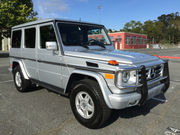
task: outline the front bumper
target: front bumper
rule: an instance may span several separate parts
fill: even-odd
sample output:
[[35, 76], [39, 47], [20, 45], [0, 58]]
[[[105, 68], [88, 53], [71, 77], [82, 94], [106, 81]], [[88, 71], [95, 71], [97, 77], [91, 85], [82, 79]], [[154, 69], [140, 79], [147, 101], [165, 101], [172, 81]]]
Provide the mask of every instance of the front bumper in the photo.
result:
[[[142, 95], [141, 94], [137, 92], [132, 92], [134, 93], [124, 94], [119, 95], [115, 94], [109, 95], [109, 98], [113, 109], [121, 109], [133, 106], [138, 105], [142, 98]], [[148, 93], [147, 100], [155, 96], [160, 94], [164, 88], [165, 86], [165, 84], [163, 83], [155, 87], [148, 90]]]
[[[112, 109], [121, 109], [137, 105], [144, 105], [147, 100], [152, 98], [153, 97], [162, 93], [166, 92], [166, 91], [169, 87], [169, 76], [168, 61], [166, 61], [164, 65], [164, 70], [163, 77], [160, 78], [153, 81], [149, 82], [146, 81], [146, 75], [145, 66], [142, 66], [141, 70], [142, 76], [141, 82], [142, 86], [136, 91], [131, 93], [119, 94], [113, 94], [109, 95], [109, 100], [111, 104]], [[152, 87], [148, 87], [154, 84], [159, 84]]]

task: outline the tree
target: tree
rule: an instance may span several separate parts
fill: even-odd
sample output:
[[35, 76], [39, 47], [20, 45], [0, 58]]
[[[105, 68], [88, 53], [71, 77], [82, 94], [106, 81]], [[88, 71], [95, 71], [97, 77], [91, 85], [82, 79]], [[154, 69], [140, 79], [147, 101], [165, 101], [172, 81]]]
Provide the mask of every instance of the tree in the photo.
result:
[[154, 23], [154, 30], [153, 35], [154, 33], [154, 39], [155, 43], [160, 43], [163, 39], [163, 34], [164, 24], [162, 22], [156, 21]]
[[149, 42], [150, 43], [165, 43], [176, 44], [180, 42], [180, 17], [178, 12], [165, 15], [167, 14], [164, 14], [158, 17], [157, 20], [152, 20], [154, 21], [149, 20], [144, 22], [144, 24], [138, 21], [137, 21], [131, 20], [133, 21], [128, 22], [124, 25], [123, 29], [119, 30], [121, 31], [138, 33], [147, 34]]
[[164, 14], [158, 17], [158, 21], [164, 24], [164, 27], [162, 33], [163, 31], [163, 40], [166, 42], [171, 43], [175, 43], [175, 44], [179, 42], [180, 40], [179, 35], [180, 37], [180, 17], [178, 12], [169, 14], [166, 15]]
[[131, 32], [136, 33], [142, 33], [143, 31], [143, 24], [139, 21], [137, 21], [137, 22], [133, 20], [125, 24], [123, 29], [119, 31]]
[[33, 7], [33, 5], [32, 0], [0, 0], [1, 4], [0, 2], [0, 35], [4, 37], [10, 37], [11, 31], [11, 27], [12, 27], [19, 24], [32, 21], [38, 19], [35, 17], [37, 14], [37, 12], [34, 12]]
[[144, 33], [148, 35], [149, 42], [154, 42], [154, 32], [153, 34], [154, 28], [154, 22], [150, 20], [146, 21], [145, 20], [143, 27], [143, 29]]
[[113, 32], [112, 29], [108, 29], [108, 33], [112, 33]]
[[150, 43], [160, 43], [160, 41], [161, 41], [163, 37], [163, 33], [162, 31], [164, 27], [163, 23], [155, 20], [154, 21], [148, 20], [149, 21], [145, 21], [143, 27], [143, 33], [147, 34], [148, 38]]

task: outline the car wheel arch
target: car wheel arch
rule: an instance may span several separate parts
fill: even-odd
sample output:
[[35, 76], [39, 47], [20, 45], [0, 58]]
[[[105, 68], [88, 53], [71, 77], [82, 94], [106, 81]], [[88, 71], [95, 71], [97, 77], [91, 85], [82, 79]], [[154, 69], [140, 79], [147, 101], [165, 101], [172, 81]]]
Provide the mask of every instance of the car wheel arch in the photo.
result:
[[[102, 75], [99, 73], [90, 71], [80, 70], [74, 70], [70, 76], [66, 86], [65, 89], [65, 93], [69, 95], [71, 91], [73, 84], [70, 79], [71, 79], [71, 76], [74, 75], [83, 75], [87, 77], [91, 77], [89, 78], [94, 79], [98, 83], [103, 95], [104, 99], [106, 103], [109, 108], [112, 108], [112, 106], [109, 99], [109, 95], [112, 94], [108, 87], [106, 82]], [[81, 81], [79, 80], [75, 81], [74, 83], [78, 81]], [[84, 79], [83, 77], [82, 79]]]
[[24, 65], [23, 64], [21, 60], [13, 60], [12, 64], [12, 68], [14, 70], [11, 71], [14, 71], [15, 68], [19, 65], [22, 72], [24, 78], [28, 80], [29, 80], [29, 76], [26, 70]]
[[89, 79], [94, 80], [98, 83], [97, 79], [95, 77], [85, 74], [83, 74], [79, 72], [73, 72], [70, 76], [68, 80], [67, 87], [66, 85], [65, 93], [67, 93], [69, 95], [71, 91], [71, 89], [73, 85], [74, 84], [78, 81], [85, 79]]

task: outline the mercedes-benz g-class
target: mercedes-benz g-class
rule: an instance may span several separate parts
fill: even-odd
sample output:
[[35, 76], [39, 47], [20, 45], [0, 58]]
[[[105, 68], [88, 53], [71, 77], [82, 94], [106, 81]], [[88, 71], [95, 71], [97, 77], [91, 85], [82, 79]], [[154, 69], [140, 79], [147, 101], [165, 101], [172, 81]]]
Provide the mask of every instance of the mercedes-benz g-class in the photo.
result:
[[83, 22], [54, 19], [45, 19], [14, 26], [12, 30], [10, 58], [10, 70], [12, 71], [15, 85], [18, 91], [25, 92], [29, 90], [34, 84], [65, 95], [69, 97], [72, 110], [77, 120], [82, 124], [89, 128], [99, 128], [109, 118], [112, 109], [121, 109], [138, 105], [143, 105], [149, 99], [161, 93], [165, 93], [169, 86], [169, 79], [168, 62], [157, 57], [139, 53], [115, 50], [113, 44], [108, 36], [106, 29], [103, 25]]

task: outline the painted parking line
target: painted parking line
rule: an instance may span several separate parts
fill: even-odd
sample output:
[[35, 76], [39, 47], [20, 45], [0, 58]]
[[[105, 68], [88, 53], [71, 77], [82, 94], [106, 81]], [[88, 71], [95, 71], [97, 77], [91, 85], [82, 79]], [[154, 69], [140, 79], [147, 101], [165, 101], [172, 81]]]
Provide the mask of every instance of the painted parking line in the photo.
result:
[[13, 80], [8, 80], [4, 81], [1, 81], [0, 84], [11, 82], [13, 82]]
[[152, 99], [158, 101], [165, 103], [167, 103], [169, 101], [166, 99], [157, 98], [153, 97]]

